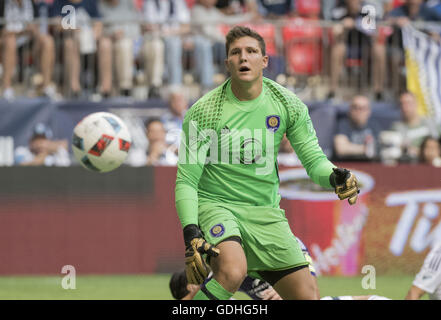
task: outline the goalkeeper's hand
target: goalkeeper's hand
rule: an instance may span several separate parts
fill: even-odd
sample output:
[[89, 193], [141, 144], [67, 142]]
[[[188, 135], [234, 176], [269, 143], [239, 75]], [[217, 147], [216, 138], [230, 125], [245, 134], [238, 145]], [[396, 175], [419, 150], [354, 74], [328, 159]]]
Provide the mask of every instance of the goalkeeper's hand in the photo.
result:
[[188, 283], [198, 285], [202, 284], [207, 277], [210, 271], [209, 266], [205, 262], [202, 256], [204, 253], [214, 257], [219, 255], [220, 251], [212, 245], [205, 241], [199, 228], [194, 224], [189, 224], [184, 229], [184, 238], [186, 249], [185, 253], [186, 275]]
[[354, 174], [349, 171], [349, 170], [341, 168], [333, 168], [333, 172], [330, 176], [330, 181], [331, 185], [335, 188], [335, 192], [338, 196], [340, 200], [347, 199], [350, 205], [352, 205], [356, 203], [360, 189], [359, 189], [357, 180]]

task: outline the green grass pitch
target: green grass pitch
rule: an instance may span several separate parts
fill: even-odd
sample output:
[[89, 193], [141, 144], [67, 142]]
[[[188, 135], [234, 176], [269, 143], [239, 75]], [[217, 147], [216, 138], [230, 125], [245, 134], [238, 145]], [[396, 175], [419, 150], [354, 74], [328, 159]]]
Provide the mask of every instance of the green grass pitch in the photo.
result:
[[[67, 300], [81, 299], [88, 300], [123, 300], [127, 299], [134, 300], [165, 300], [172, 299], [168, 285], [170, 274], [156, 274], [154, 275], [113, 275], [77, 276], [75, 281], [76, 289], [63, 289], [61, 283], [64, 275], [56, 276], [22, 276], [0, 277], [0, 299], [5, 300], [35, 299], [40, 300], [54, 300], [58, 299]], [[367, 295], [374, 294], [384, 296], [393, 299], [403, 299], [413, 280], [412, 276], [377, 276], [375, 284], [376, 288], [367, 290], [362, 288], [362, 277], [319, 277], [318, 280], [321, 296], [356, 295]], [[242, 293], [235, 293], [234, 299], [250, 299]]]

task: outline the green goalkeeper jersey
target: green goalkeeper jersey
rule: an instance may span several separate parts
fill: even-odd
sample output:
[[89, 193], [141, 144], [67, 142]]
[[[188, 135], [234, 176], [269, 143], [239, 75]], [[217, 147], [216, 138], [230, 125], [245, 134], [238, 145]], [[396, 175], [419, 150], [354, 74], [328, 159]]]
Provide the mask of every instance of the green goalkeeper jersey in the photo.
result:
[[280, 196], [278, 192], [279, 186], [277, 155], [280, 143], [285, 133], [310, 178], [316, 183], [326, 188], [331, 188], [329, 177], [334, 166], [327, 158], [320, 147], [306, 106], [295, 94], [271, 80], [263, 77], [263, 86], [261, 94], [255, 100], [241, 101], [236, 98], [231, 89], [231, 80], [227, 81], [201, 98], [190, 108], [185, 117], [180, 148], [175, 194], [176, 207], [183, 228], [189, 224], [198, 224], [198, 202], [208, 201], [253, 206], [279, 207]]

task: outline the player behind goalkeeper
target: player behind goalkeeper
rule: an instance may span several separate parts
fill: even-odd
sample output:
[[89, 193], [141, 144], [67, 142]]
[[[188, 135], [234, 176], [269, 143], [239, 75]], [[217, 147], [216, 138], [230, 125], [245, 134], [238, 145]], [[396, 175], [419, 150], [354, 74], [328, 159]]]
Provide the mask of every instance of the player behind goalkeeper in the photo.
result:
[[303, 254], [291, 230], [283, 210], [279, 208], [277, 153], [281, 141], [285, 133], [311, 179], [316, 183], [326, 188], [334, 187], [340, 199], [347, 199], [353, 205], [356, 201], [359, 190], [355, 176], [346, 169], [336, 168], [326, 157], [320, 147], [306, 106], [293, 93], [274, 82], [263, 77], [263, 70], [268, 64], [268, 57], [265, 53], [265, 43], [260, 35], [246, 27], [233, 27], [226, 36], [226, 66], [231, 76], [222, 85], [203, 96], [190, 108], [184, 119], [175, 192], [176, 207], [183, 229], [186, 252], [186, 274], [189, 283], [202, 284], [209, 271], [203, 257], [207, 253], [214, 276], [204, 284], [193, 299], [228, 299], [237, 291], [247, 274], [270, 283], [283, 299], [313, 299], [318, 298]]
[[405, 300], [417, 300], [423, 297], [427, 292], [430, 300], [441, 300], [441, 241], [434, 241], [432, 244], [432, 248], [426, 257], [422, 266], [419, 272], [416, 276], [406, 296]]

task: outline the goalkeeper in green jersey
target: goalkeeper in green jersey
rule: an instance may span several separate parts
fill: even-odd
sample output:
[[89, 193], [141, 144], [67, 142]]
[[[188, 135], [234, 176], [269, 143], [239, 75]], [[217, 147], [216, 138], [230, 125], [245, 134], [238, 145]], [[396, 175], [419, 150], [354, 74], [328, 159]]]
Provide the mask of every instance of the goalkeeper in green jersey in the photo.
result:
[[194, 299], [228, 299], [237, 291], [247, 274], [269, 282], [283, 299], [318, 299], [308, 268], [308, 264], [282, 210], [279, 206], [280, 201], [277, 156], [280, 142], [285, 134], [312, 180], [321, 186], [334, 189], [340, 199], [348, 199], [350, 204], [355, 204], [359, 190], [356, 178], [349, 170], [335, 167], [326, 157], [320, 147], [306, 106], [293, 93], [274, 82], [263, 77], [263, 69], [267, 67], [268, 57], [265, 53], [265, 43], [260, 35], [246, 27], [233, 27], [226, 36], [226, 66], [231, 76], [222, 85], [203, 96], [189, 110], [184, 119], [175, 192], [176, 209], [183, 228], [185, 245], [186, 273], [189, 283], [202, 284], [211, 269], [213, 273], [211, 280], [203, 284]]

